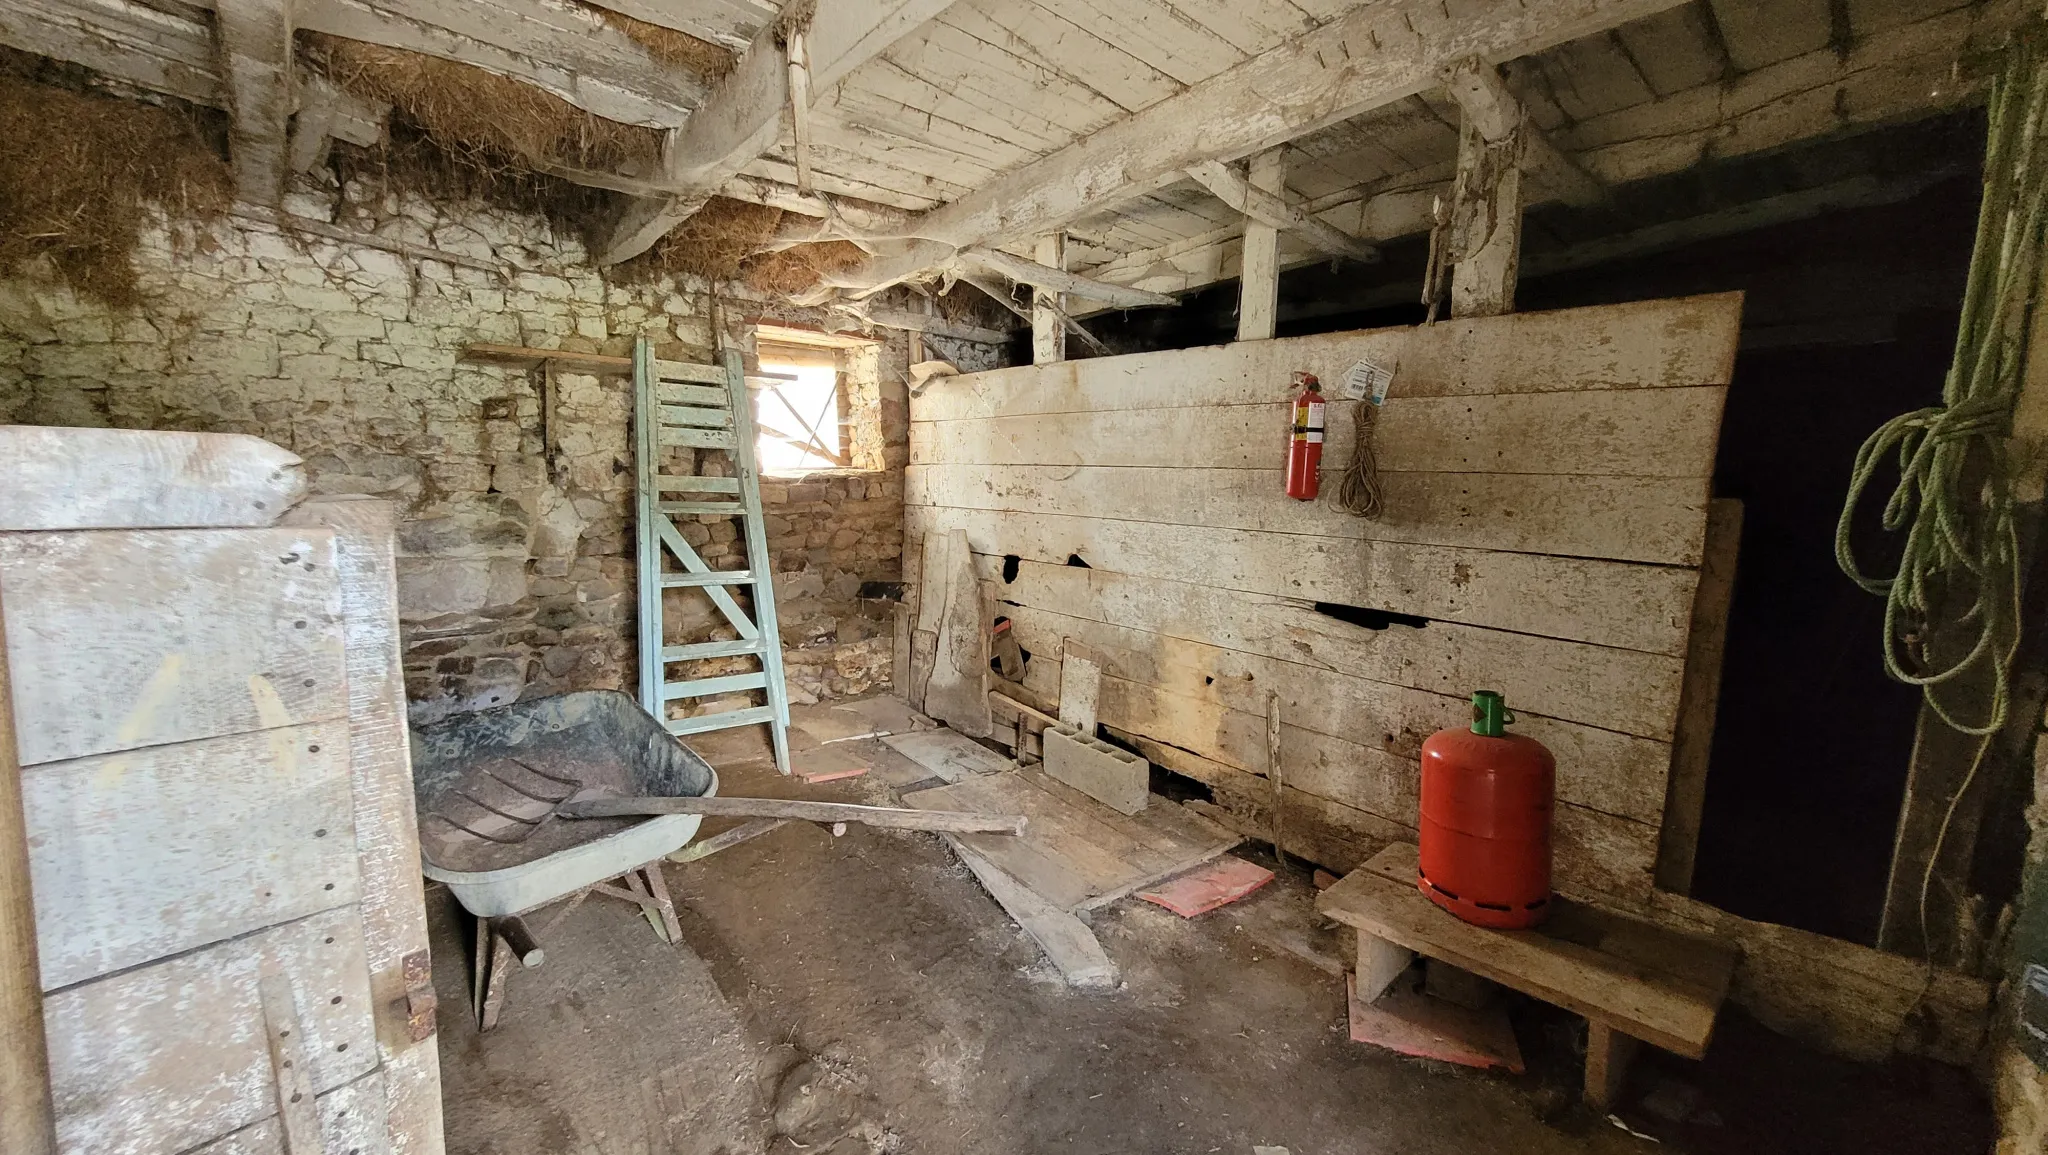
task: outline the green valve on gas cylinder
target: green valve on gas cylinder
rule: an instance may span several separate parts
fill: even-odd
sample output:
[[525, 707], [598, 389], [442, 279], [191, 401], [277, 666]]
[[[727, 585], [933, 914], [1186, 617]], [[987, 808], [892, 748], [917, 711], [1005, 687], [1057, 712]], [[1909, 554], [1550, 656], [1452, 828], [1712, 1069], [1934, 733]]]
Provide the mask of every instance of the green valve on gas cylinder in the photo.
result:
[[1473, 733], [1489, 737], [1504, 737], [1504, 727], [1515, 720], [1513, 712], [1506, 707], [1503, 693], [1490, 690], [1478, 690], [1472, 694], [1473, 720], [1470, 728]]

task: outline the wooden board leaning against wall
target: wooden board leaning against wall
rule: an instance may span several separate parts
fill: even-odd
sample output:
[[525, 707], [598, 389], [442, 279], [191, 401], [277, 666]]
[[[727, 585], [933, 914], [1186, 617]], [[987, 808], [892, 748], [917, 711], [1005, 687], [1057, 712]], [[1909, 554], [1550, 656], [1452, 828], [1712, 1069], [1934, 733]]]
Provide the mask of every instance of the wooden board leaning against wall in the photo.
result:
[[[955, 378], [914, 401], [906, 501], [910, 537], [964, 530], [980, 577], [1031, 658], [1026, 687], [1056, 699], [1063, 641], [1084, 642], [1102, 659], [1101, 721], [1145, 741], [1157, 761], [1208, 782], [1222, 806], [1263, 822], [1266, 695], [1280, 694], [1290, 849], [1344, 870], [1392, 838], [1413, 837], [1420, 742], [1436, 729], [1463, 721], [1471, 689], [1503, 689], [1527, 733], [1546, 742], [1559, 758], [1558, 877], [1565, 888], [1640, 902], [1652, 885], [1722, 404], [1736, 351], [1741, 295], [1727, 294], [1021, 367]], [[1357, 403], [1333, 400], [1348, 367], [1362, 358], [1397, 368], [1375, 439], [1389, 510], [1374, 522], [1352, 518], [1327, 500], [1350, 455]], [[1283, 404], [1293, 370], [1316, 372], [1332, 396], [1323, 500], [1299, 504], [1282, 494]]]

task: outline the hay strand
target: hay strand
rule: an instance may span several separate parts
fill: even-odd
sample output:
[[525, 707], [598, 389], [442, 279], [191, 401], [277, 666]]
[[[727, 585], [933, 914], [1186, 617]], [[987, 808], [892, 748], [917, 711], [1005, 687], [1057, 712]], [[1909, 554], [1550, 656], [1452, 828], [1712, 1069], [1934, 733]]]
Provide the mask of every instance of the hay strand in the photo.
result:
[[233, 203], [232, 173], [203, 128], [198, 114], [119, 97], [72, 91], [25, 79], [12, 67], [0, 74], [0, 276], [19, 276], [34, 262], [46, 258], [58, 278], [79, 294], [122, 308], [142, 299], [132, 256], [157, 209], [174, 222], [197, 223], [218, 219]]
[[645, 48], [657, 59], [693, 73], [708, 83], [726, 77], [736, 66], [736, 56], [731, 50], [680, 31], [648, 22], [609, 9], [597, 8], [596, 12], [605, 23]]

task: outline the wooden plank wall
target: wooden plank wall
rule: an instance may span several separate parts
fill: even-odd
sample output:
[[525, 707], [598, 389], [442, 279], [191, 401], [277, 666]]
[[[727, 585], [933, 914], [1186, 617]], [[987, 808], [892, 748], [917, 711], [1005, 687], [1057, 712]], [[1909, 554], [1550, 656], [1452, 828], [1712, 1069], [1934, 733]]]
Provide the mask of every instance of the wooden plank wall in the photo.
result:
[[[1721, 411], [1736, 349], [1741, 295], [1727, 294], [1022, 367], [954, 378], [914, 400], [906, 505], [911, 537], [963, 530], [997, 604], [1032, 657], [1026, 686], [1053, 700], [1064, 640], [1081, 641], [1102, 656], [1101, 722], [1152, 744], [1156, 760], [1210, 781], [1220, 803], [1249, 817], [1266, 802], [1265, 697], [1280, 693], [1288, 824], [1303, 854], [1340, 868], [1415, 827], [1419, 746], [1433, 730], [1463, 722], [1471, 689], [1501, 688], [1521, 718], [1519, 730], [1546, 742], [1559, 758], [1558, 870], [1563, 886], [1638, 901], [1651, 889]], [[1349, 457], [1356, 403], [1332, 401], [1323, 501], [1297, 504], [1281, 492], [1284, 403], [1292, 370], [1316, 372], [1333, 397], [1347, 367], [1360, 358], [1399, 365], [1375, 438], [1389, 510], [1376, 522], [1352, 518], [1326, 500]], [[1396, 615], [1361, 626], [1317, 611], [1322, 602]]]

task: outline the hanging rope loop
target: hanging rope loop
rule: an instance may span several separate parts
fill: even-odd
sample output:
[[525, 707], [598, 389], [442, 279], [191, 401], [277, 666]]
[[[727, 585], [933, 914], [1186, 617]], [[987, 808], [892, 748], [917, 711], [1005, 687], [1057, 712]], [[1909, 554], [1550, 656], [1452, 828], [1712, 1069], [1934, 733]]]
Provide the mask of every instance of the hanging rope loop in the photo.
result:
[[[2024, 368], [2028, 319], [2038, 288], [2048, 200], [2048, 73], [2040, 25], [2017, 33], [1991, 90], [1983, 198], [1955, 353], [1944, 384], [1942, 404], [1896, 416], [1874, 431], [1857, 453], [1836, 534], [1835, 551], [1839, 568], [1862, 588], [1886, 599], [1882, 648], [1885, 670], [1896, 680], [1921, 687], [1926, 702], [1945, 724], [1962, 733], [1985, 738], [2003, 728], [2010, 708], [2011, 666], [2019, 644], [2021, 584], [2007, 445]], [[1871, 576], [1857, 561], [1850, 540], [1856, 513], [1881, 466], [1895, 458], [1900, 477], [1882, 511], [1882, 529], [1905, 535], [1899, 567], [1891, 577]], [[1962, 679], [1981, 667], [1985, 676]]]

